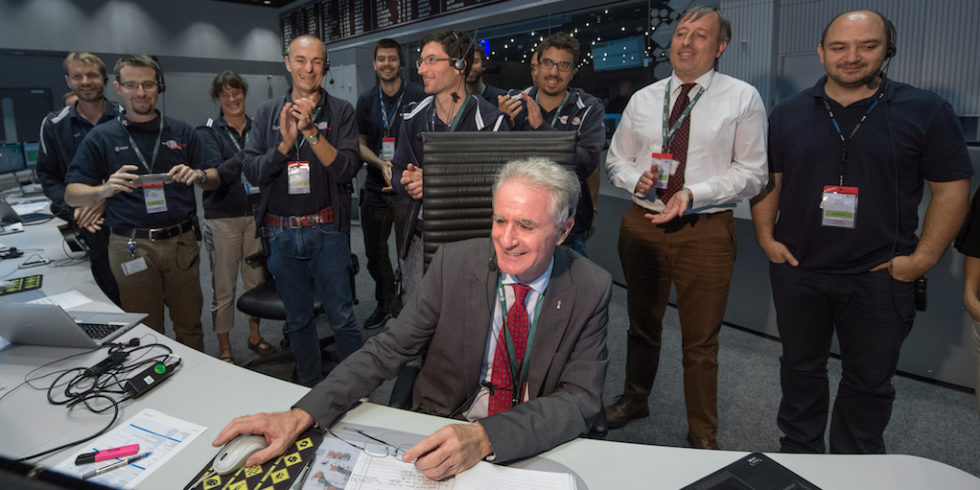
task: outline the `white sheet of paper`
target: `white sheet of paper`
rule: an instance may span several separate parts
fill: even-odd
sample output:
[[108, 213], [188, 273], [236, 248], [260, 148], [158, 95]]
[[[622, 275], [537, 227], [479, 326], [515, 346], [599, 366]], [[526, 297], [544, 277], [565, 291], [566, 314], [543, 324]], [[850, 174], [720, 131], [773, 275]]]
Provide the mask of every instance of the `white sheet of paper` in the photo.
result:
[[481, 461], [471, 468], [453, 478], [440, 482], [426, 478], [410, 463], [406, 463], [394, 457], [367, 457], [362, 455], [358, 458], [352, 473], [345, 488], [349, 490], [378, 490], [401, 489], [446, 490], [496, 490], [502, 488], [514, 490], [535, 490], [543, 488], [562, 490], [575, 490], [576, 486], [575, 479], [571, 474], [547, 472], [506, 467]]
[[74, 464], [75, 458], [81, 454], [98, 450], [118, 447], [136, 443], [140, 444], [140, 453], [153, 452], [150, 456], [137, 462], [92, 478], [91, 481], [112, 487], [129, 489], [134, 488], [150, 474], [169, 460], [207, 429], [202, 426], [169, 416], [153, 409], [144, 409], [99, 438], [86, 444], [75, 452], [71, 456], [54, 467], [54, 470], [80, 478], [84, 474], [95, 469], [112, 463], [119, 460], [105, 461], [78, 466]]
[[78, 306], [91, 302], [92, 300], [77, 290], [70, 291], [29, 301], [28, 303], [39, 304], [55, 304], [66, 310]]

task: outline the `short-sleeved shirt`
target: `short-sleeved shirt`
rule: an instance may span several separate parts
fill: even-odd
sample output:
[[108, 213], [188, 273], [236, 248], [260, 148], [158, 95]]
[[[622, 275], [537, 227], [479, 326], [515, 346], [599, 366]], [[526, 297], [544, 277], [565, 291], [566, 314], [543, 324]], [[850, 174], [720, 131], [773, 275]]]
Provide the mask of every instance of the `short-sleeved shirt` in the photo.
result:
[[[816, 84], [776, 107], [770, 116], [769, 133], [769, 163], [773, 173], [782, 173], [778, 220], [775, 227], [775, 239], [785, 244], [804, 269], [832, 273], [862, 273], [898, 255], [910, 254], [917, 245], [918, 209], [923, 193], [924, 181], [946, 182], [970, 178], [973, 172], [961, 129], [950, 104], [935, 94], [888, 79], [874, 96], [843, 107], [825, 94], [825, 77]], [[840, 184], [841, 179], [842, 143], [824, 104], [826, 100], [837, 119], [843, 134], [847, 136], [883, 91], [883, 97], [849, 142], [842, 185], [859, 187], [855, 228], [823, 227], [821, 204], [824, 186]]]
[[[100, 185], [124, 165], [136, 165], [138, 174], [165, 173], [178, 164], [183, 164], [196, 169], [214, 168], [218, 162], [211, 159], [205, 145], [192, 127], [184, 122], [160, 115], [151, 121], [143, 123], [133, 123], [121, 116], [115, 120], [100, 124], [89, 132], [70, 163], [66, 177], [66, 183], [80, 183], [92, 186]], [[196, 214], [196, 202], [194, 186], [176, 182], [164, 184], [167, 211], [148, 213], [143, 188], [138, 188], [130, 192], [120, 192], [106, 200], [106, 222], [113, 233], [128, 236], [133, 228], [160, 228], [184, 222]], [[133, 149], [130, 136], [143, 156], [150, 168], [143, 165]], [[152, 161], [153, 149], [159, 133], [161, 142], [156, 160]], [[162, 135], [160, 128], [161, 116], [163, 121]]]
[[[408, 111], [411, 106], [425, 97], [423, 88], [417, 84], [403, 80], [398, 92], [391, 96], [383, 93], [378, 85], [362, 93], [358, 98], [356, 108], [357, 124], [360, 134], [366, 136], [367, 147], [373, 152], [380, 157], [383, 138], [388, 137], [396, 138], [396, 143], [404, 113]], [[369, 191], [380, 192], [386, 185], [381, 170], [372, 165], [368, 165], [365, 186]], [[388, 121], [387, 128], [384, 122], [386, 117]], [[382, 111], [387, 112], [383, 118]]]

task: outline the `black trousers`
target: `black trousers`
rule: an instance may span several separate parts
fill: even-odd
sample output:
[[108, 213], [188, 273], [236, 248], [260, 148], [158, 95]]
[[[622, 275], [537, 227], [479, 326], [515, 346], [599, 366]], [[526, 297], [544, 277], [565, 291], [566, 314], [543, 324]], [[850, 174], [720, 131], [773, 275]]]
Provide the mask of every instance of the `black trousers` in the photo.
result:
[[119, 288], [109, 266], [108, 253], [109, 230], [107, 226], [103, 225], [103, 228], [93, 233], [83, 228], [79, 228], [82, 238], [89, 244], [91, 251], [89, 258], [91, 271], [97, 284], [103, 292], [111, 301], [117, 305], [121, 305], [120, 300]]
[[367, 270], [375, 282], [375, 298], [380, 309], [384, 311], [391, 311], [395, 298], [394, 270], [390, 258], [388, 239], [394, 225], [396, 247], [400, 246], [406, 210], [398, 208], [405, 206], [404, 199], [400, 199], [398, 195], [382, 193], [362, 188], [360, 206], [361, 225], [367, 261]]
[[885, 271], [845, 275], [820, 273], [797, 269], [787, 264], [770, 264], [770, 272], [779, 333], [783, 344], [780, 378], [782, 393], [777, 422], [784, 435], [780, 438], [782, 452], [825, 453], [824, 433], [827, 425], [829, 402], [827, 363], [833, 335], [838, 334], [843, 371], [830, 420], [830, 452], [844, 454], [885, 453], [883, 433], [889, 421], [895, 393], [891, 380], [895, 372], [902, 344], [915, 319], [913, 284], [896, 281]]

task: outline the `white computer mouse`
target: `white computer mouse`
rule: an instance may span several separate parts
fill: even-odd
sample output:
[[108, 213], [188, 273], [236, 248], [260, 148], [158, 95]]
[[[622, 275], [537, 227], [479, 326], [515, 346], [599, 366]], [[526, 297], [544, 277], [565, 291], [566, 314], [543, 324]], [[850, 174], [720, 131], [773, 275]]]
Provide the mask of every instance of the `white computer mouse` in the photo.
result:
[[215, 472], [220, 475], [226, 475], [235, 472], [244, 465], [249, 456], [267, 447], [267, 443], [264, 436], [251, 434], [242, 434], [229, 442], [221, 449], [215, 458], [212, 465]]

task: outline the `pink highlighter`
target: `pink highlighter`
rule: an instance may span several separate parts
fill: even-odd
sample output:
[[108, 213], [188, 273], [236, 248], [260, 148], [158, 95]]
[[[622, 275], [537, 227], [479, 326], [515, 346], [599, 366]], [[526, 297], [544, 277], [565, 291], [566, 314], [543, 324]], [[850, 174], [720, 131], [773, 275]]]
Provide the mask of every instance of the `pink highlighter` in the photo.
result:
[[125, 446], [82, 454], [78, 456], [75, 461], [75, 465], [81, 465], [134, 455], [139, 452], [139, 443]]

